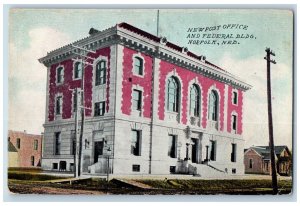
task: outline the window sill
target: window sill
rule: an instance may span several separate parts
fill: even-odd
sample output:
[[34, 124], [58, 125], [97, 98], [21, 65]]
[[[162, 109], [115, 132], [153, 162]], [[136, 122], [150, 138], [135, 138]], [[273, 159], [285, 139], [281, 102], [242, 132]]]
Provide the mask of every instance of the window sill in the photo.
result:
[[180, 121], [180, 116], [178, 112], [174, 112], [168, 111], [166, 113], [166, 119], [172, 122], [176, 122], [179, 123]]
[[131, 115], [135, 117], [142, 117], [142, 112], [143, 111], [139, 110], [132, 109]]
[[208, 127], [211, 129], [218, 130], [219, 126], [218, 128], [218, 121], [216, 121], [208, 120], [208, 125], [209, 123]]
[[62, 120], [62, 115], [60, 114], [56, 114], [55, 116], [55, 120]]
[[145, 75], [144, 74], [142, 75], [134, 73], [132, 73], [132, 75], [137, 77], [144, 78]]
[[98, 88], [104, 87], [105, 89], [106, 83], [103, 84], [96, 85], [93, 87]]
[[196, 116], [190, 116], [189, 121], [191, 125], [200, 127], [201, 125], [201, 118]]

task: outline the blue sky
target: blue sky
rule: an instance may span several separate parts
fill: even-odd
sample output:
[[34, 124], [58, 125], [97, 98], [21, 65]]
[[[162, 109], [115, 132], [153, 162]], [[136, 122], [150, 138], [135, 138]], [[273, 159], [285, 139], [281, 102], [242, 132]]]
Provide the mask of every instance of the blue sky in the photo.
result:
[[[181, 46], [186, 46], [191, 51], [197, 54], [205, 55], [208, 60], [224, 68], [228, 71], [238, 76], [254, 87], [245, 93], [244, 116], [244, 136], [246, 145], [268, 144], [266, 86], [266, 64], [263, 58], [265, 54], [264, 50], [268, 46], [275, 50], [277, 64], [272, 66], [272, 77], [274, 125], [275, 144], [287, 144], [291, 147], [292, 139], [291, 119], [292, 111], [292, 77], [293, 17], [291, 12], [286, 10], [179, 10], [160, 10], [159, 21], [159, 36], [166, 36], [168, 40]], [[45, 55], [49, 51], [87, 36], [91, 27], [102, 30], [121, 22], [126, 22], [156, 35], [157, 21], [157, 10], [99, 10], [93, 9], [59, 10], [15, 9], [10, 11], [9, 20], [9, 47], [10, 51], [9, 94], [10, 108], [9, 129], [24, 130], [34, 133], [39, 133], [43, 131], [42, 125], [45, 117], [45, 103], [46, 69], [43, 65], [38, 63], [37, 59]], [[211, 27], [220, 25], [220, 30], [207, 32], [213, 34], [253, 34], [257, 39], [251, 39], [239, 40], [240, 44], [234, 45], [187, 45], [188, 28], [195, 27]], [[222, 29], [229, 24], [247, 25], [247, 30], [235, 29]], [[18, 108], [24, 108], [21, 112]]]

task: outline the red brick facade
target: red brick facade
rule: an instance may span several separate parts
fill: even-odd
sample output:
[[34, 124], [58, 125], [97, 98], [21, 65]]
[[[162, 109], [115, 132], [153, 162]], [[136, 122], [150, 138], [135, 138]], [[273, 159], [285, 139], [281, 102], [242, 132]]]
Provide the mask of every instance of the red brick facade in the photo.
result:
[[41, 165], [42, 144], [42, 135], [40, 135], [28, 134], [24, 132], [14, 131], [9, 130], [8, 138], [9, 140], [14, 146], [17, 150], [19, 158], [19, 167], [40, 167]]

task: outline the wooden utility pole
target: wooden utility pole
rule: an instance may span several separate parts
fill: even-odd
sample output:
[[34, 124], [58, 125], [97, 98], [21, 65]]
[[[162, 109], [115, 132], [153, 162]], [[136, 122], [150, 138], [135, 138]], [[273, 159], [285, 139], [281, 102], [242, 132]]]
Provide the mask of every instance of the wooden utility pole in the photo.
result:
[[[81, 120], [81, 127], [79, 139], [79, 146], [78, 163], [78, 177], [80, 177], [82, 168], [81, 162], [82, 164], [82, 141], [83, 137], [84, 123], [85, 112], [84, 103], [84, 75], [85, 65], [82, 61], [81, 74], [81, 83], [80, 100], [82, 100], [78, 103], [81, 103], [77, 106], [80, 108]], [[78, 97], [77, 95], [77, 99], [79, 99]]]
[[271, 48], [266, 48], [266, 57], [263, 58], [267, 61], [267, 87], [268, 107], [268, 113], [269, 133], [269, 143], [270, 151], [271, 163], [272, 177], [272, 181], [273, 193], [274, 195], [278, 193], [277, 177], [275, 159], [274, 142], [273, 135], [273, 129], [272, 114], [272, 110], [271, 91], [271, 83], [270, 72], [271, 74], [270, 67], [270, 63], [276, 64], [276, 61], [271, 59], [271, 55], [274, 56], [275, 56], [275, 52], [274, 54], [270, 49]]
[[[73, 151], [74, 155], [74, 176], [75, 178], [78, 177], [77, 166], [77, 158], [78, 160], [77, 156], [78, 152], [77, 148], [78, 138], [78, 104], [79, 106], [78, 99], [79, 93], [77, 88], [75, 88], [74, 93], [75, 96], [76, 94], [76, 100], [75, 117], [75, 146], [74, 150], [76, 151]], [[72, 141], [74, 141], [73, 139]], [[72, 146], [73, 148], [73, 145]]]
[[[76, 145], [76, 150], [74, 158], [75, 175], [73, 176], [78, 177], [82, 176], [81, 175], [82, 167], [82, 144], [84, 125], [85, 109], [91, 109], [89, 108], [85, 108], [84, 105], [84, 72], [86, 65], [93, 66], [93, 64], [88, 62], [87, 60], [89, 59], [93, 61], [96, 59], [89, 56], [88, 57], [89, 52], [91, 54], [95, 54], [96, 52], [92, 50], [89, 50], [83, 47], [75, 46], [77, 45], [72, 45], [72, 49], [73, 49], [72, 53], [77, 56], [81, 58], [79, 59], [73, 59], [71, 60], [76, 61], [80, 60], [81, 62], [81, 83], [80, 88], [76, 88], [77, 99], [77, 103], [75, 123]], [[78, 111], [80, 111], [81, 117], [81, 123], [80, 134], [78, 138], [78, 125], [79, 127], [78, 118]], [[80, 97], [81, 101], [79, 103], [79, 99]]]

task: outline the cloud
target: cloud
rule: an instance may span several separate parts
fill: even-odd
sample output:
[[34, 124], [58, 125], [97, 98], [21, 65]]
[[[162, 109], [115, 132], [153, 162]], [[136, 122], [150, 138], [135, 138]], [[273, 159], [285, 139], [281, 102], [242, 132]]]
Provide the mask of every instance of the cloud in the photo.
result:
[[[269, 141], [268, 128], [268, 115], [267, 92], [266, 62], [263, 58], [259, 59], [253, 57], [241, 60], [233, 58], [230, 54], [225, 54], [220, 60], [219, 65], [222, 65], [225, 69], [253, 86], [251, 90], [246, 91], [244, 97], [243, 128], [245, 143], [246, 147], [253, 145], [267, 145]], [[273, 121], [274, 141], [276, 145], [282, 145], [282, 144], [290, 146], [292, 145], [292, 69], [285, 64], [280, 63], [271, 66], [272, 101]]]
[[28, 32], [28, 40], [26, 40], [25, 34], [22, 41], [28, 41], [28, 48], [21, 48], [17, 46], [19, 42], [10, 42], [9, 45], [9, 69], [9, 129], [18, 130], [26, 130], [33, 133], [39, 133], [43, 131], [42, 123], [44, 123], [45, 115], [46, 86], [47, 76], [47, 71], [45, 66], [38, 62], [38, 59], [46, 55], [50, 51], [66, 44], [70, 41], [70, 37], [67, 35], [59, 31], [49, 27], [45, 27], [41, 28], [37, 28], [33, 29]]

